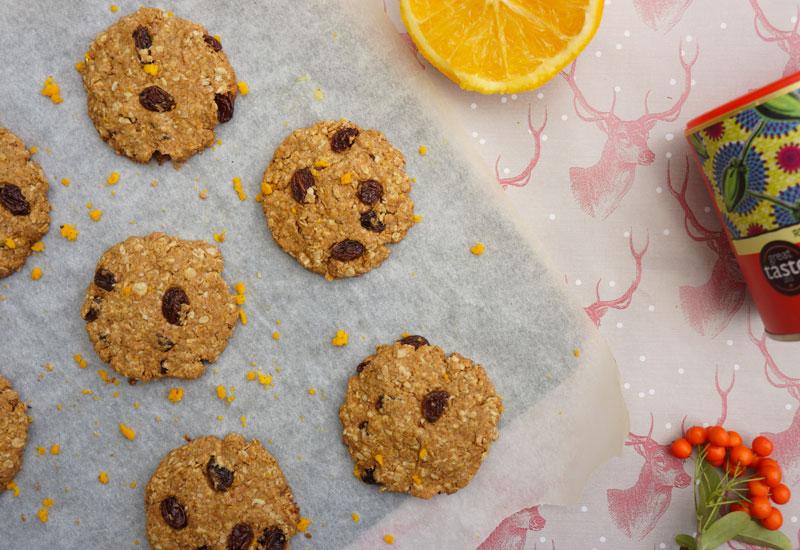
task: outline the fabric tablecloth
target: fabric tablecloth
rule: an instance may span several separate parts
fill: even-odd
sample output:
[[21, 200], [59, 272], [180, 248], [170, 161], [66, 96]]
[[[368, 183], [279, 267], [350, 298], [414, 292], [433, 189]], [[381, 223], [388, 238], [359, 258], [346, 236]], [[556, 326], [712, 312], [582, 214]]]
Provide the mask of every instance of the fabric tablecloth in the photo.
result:
[[[687, 120], [719, 104], [800, 69], [799, 6], [790, 0], [606, 0], [605, 14], [597, 36], [573, 66], [536, 91], [511, 95], [484, 96], [461, 90], [420, 58], [409, 39], [408, 56], [418, 56], [419, 68], [436, 82], [446, 104], [497, 176], [486, 184], [504, 187], [518, 211], [534, 226], [544, 249], [611, 346], [619, 364], [632, 427], [623, 455], [597, 470], [578, 505], [570, 508], [530, 505], [500, 522], [479, 549], [625, 549], [676, 548], [674, 534], [694, 531], [690, 481], [691, 465], [671, 457], [665, 446], [681, 433], [681, 425], [723, 423], [749, 440], [759, 433], [771, 434], [789, 487], [796, 490], [800, 474], [800, 379], [799, 345], [766, 340], [761, 322], [751, 304], [742, 279], [682, 136]], [[800, 541], [800, 504], [797, 500], [784, 507], [784, 531], [792, 541]], [[403, 34], [397, 0], [385, 0], [387, 14]]]

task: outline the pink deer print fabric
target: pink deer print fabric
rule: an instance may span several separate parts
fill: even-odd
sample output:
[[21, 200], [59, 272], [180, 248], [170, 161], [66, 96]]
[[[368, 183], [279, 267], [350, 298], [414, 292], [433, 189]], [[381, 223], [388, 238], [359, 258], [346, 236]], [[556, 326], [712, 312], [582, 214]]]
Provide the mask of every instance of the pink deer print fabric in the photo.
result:
[[[676, 549], [674, 534], [693, 530], [690, 478], [692, 464], [676, 460], [665, 450], [670, 441], [691, 425], [722, 422], [749, 438], [764, 432], [772, 437], [789, 483], [800, 483], [800, 344], [777, 343], [766, 337], [699, 174], [690, 158], [683, 133], [687, 120], [750, 90], [800, 70], [800, 0], [732, 0], [721, 2], [682, 0], [635, 0], [607, 3], [602, 27], [585, 52], [548, 84], [532, 92], [486, 97], [461, 91], [423, 62], [426, 72], [436, 83], [443, 106], [459, 122], [463, 136], [487, 164], [487, 184], [501, 188], [518, 214], [535, 230], [544, 249], [591, 321], [611, 345], [620, 368], [622, 388], [631, 414], [631, 429], [622, 455], [597, 470], [573, 506], [561, 507], [531, 499], [502, 510], [481, 510], [493, 526], [474, 533], [472, 547], [480, 550], [583, 549], [609, 550]], [[784, 508], [785, 531], [800, 549], [800, 502]], [[388, 12], [403, 33], [397, 13], [397, 0], [387, 0]]]

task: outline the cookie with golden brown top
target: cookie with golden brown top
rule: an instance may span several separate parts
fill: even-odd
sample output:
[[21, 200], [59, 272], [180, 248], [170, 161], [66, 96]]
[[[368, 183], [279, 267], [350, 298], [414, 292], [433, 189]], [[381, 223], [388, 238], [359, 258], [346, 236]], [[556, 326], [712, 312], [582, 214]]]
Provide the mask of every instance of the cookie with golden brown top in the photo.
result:
[[0, 128], [0, 278], [4, 278], [20, 269], [25, 263], [27, 258], [31, 253], [31, 247], [36, 243], [48, 232], [50, 220], [50, 205], [48, 201], [48, 182], [40, 166], [31, 159], [31, 153], [19, 138], [5, 128]]
[[24, 450], [27, 440], [27, 435], [30, 419], [26, 413], [27, 408], [18, 395], [12, 388], [8, 380], [0, 375], [0, 494], [4, 491], [21, 468]]
[[357, 374], [350, 379], [344, 403], [338, 412], [343, 426], [343, 439], [354, 462], [354, 475], [366, 483], [379, 485], [382, 491], [405, 492], [421, 498], [429, 498], [438, 493], [453, 493], [467, 485], [479, 468], [492, 443], [498, 436], [497, 426], [502, 412], [502, 402], [483, 367], [456, 353], [448, 355], [421, 336], [408, 336], [393, 344], [379, 346], [375, 353], [358, 365]]
[[148, 483], [145, 493], [145, 507], [147, 535], [153, 550], [251, 550], [284, 550], [296, 532], [300, 516], [290, 488], [276, 460], [257, 440], [246, 441], [241, 435], [231, 434], [223, 439], [211, 436], [202, 437], [169, 452], [161, 462]]
[[79, 66], [88, 97], [88, 112], [100, 136], [119, 153], [144, 164], [154, 157], [160, 162], [170, 159], [177, 165], [214, 142], [216, 124], [230, 121], [233, 116], [237, 90], [235, 73], [222, 49], [221, 43], [202, 26], [154, 8], [141, 8], [136, 12], [122, 18], [95, 38], [85, 56], [85, 61]]
[[346, 120], [319, 122], [310, 127], [296, 130], [278, 147], [263, 177], [263, 208], [274, 239], [280, 247], [306, 268], [330, 279], [361, 275], [380, 265], [390, 254], [389, 244], [400, 242], [413, 224], [413, 203], [409, 196], [411, 188], [410, 180], [404, 170], [405, 160], [401, 152], [394, 148], [380, 131], [365, 130]]
[[226, 347], [238, 319], [235, 298], [222, 276], [224, 264], [219, 248], [203, 241], [186, 241], [161, 233], [153, 233], [144, 237], [132, 237], [109, 248], [101, 257], [86, 292], [81, 314], [86, 323], [86, 330], [100, 358], [121, 374], [132, 380], [146, 381], [167, 376], [188, 379], [201, 377], [207, 363], [214, 362]]

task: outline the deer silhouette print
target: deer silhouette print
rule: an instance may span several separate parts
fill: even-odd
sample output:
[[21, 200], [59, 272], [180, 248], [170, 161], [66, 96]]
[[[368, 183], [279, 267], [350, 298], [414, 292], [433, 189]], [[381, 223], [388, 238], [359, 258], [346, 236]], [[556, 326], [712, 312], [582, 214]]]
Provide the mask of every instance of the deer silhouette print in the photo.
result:
[[644, 115], [632, 120], [624, 120], [615, 114], [616, 94], [615, 91], [609, 111], [602, 111], [592, 106], [578, 87], [575, 77], [577, 63], [573, 63], [569, 71], [562, 74], [572, 91], [574, 108], [577, 116], [586, 122], [594, 122], [607, 137], [600, 160], [592, 167], [573, 167], [569, 170], [572, 191], [581, 208], [588, 214], [595, 217], [606, 218], [616, 209], [633, 184], [637, 167], [651, 165], [656, 158], [648, 143], [650, 133], [658, 122], [672, 122], [676, 120], [691, 91], [692, 69], [699, 55], [699, 49], [690, 61], [686, 59], [685, 52], [681, 49], [680, 60], [684, 73], [684, 89], [671, 108], [655, 113], [650, 112], [648, 105], [649, 91], [645, 98]]
[[783, 75], [788, 76], [800, 70], [800, 35], [798, 32], [798, 25], [800, 25], [800, 8], [798, 11], [798, 16], [791, 30], [782, 30], [770, 23], [757, 0], [750, 0], [750, 3], [754, 10], [755, 14], [754, 24], [756, 34], [764, 41], [770, 43], [776, 43], [780, 49], [787, 53], [789, 58], [784, 69]]
[[640, 17], [648, 27], [654, 30], [667, 32], [679, 21], [693, 0], [634, 0], [633, 3], [636, 10]]
[[509, 186], [519, 187], [523, 187], [530, 182], [534, 170], [540, 160], [541, 152], [541, 140], [543, 132], [547, 124], [547, 111], [545, 110], [543, 122], [538, 128], [534, 126], [532, 120], [532, 110], [529, 105], [527, 120], [528, 129], [534, 141], [534, 151], [531, 159], [526, 167], [519, 174], [508, 177], [501, 177], [499, 167], [501, 158], [498, 154], [495, 165], [496, 181], [505, 188]]
[[540, 512], [538, 506], [533, 506], [519, 511], [504, 519], [476, 550], [524, 550], [529, 531], [540, 531], [545, 527], [546, 521]]

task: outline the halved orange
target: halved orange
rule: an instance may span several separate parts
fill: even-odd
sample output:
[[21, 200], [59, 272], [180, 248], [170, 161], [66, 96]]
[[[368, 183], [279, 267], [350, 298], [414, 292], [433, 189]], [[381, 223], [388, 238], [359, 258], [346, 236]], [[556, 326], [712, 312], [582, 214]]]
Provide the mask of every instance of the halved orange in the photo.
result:
[[423, 56], [433, 65], [465, 89], [486, 93], [511, 93], [536, 88], [553, 77], [583, 50], [595, 34], [601, 20], [604, 0], [401, 0], [401, 13], [409, 34]]

